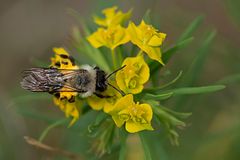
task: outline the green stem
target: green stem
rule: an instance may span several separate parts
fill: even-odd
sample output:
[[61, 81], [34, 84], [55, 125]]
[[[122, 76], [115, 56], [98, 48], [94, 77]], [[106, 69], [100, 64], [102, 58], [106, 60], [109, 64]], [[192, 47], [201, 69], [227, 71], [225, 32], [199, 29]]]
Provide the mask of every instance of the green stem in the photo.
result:
[[144, 133], [139, 133], [139, 136], [141, 141], [145, 156], [145, 160], [152, 160], [151, 153], [148, 145], [147, 144], [146, 139], [145, 141]]
[[127, 144], [126, 140], [127, 141], [128, 134], [123, 128], [119, 128], [121, 129], [118, 129], [120, 138], [120, 147], [119, 156], [119, 160], [124, 160], [126, 159], [127, 149]]
[[118, 54], [119, 61], [119, 65], [120, 67], [123, 61], [123, 56], [121, 50], [117, 50], [119, 51]]
[[114, 71], [117, 67], [116, 54], [114, 49], [111, 50], [112, 55], [112, 59]]
[[66, 122], [68, 119], [64, 118], [65, 119], [61, 119], [53, 123], [44, 129], [40, 136], [38, 140], [40, 142], [42, 142], [45, 137], [46, 137], [50, 130]]

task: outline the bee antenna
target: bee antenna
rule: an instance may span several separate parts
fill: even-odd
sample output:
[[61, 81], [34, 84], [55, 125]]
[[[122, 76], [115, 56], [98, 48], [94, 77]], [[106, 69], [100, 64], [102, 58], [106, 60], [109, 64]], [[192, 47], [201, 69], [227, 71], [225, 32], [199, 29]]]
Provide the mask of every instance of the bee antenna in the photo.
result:
[[126, 65], [123, 66], [117, 69], [111, 73], [106, 77], [106, 79], [110, 78], [112, 75], [126, 67]]
[[117, 91], [123, 96], [127, 95], [121, 90], [112, 85], [113, 84], [108, 83], [109, 87], [110, 86]]

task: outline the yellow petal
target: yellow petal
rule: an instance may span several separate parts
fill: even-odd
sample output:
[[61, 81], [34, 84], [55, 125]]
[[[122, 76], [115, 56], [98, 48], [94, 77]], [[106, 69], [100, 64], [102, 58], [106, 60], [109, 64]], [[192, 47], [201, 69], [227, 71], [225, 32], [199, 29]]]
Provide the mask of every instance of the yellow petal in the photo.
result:
[[116, 11], [118, 7], [117, 6], [113, 6], [108, 8], [107, 8], [102, 11], [103, 14], [107, 17], [113, 17], [115, 15], [115, 11]]
[[127, 43], [130, 39], [126, 31], [123, 27], [119, 26], [118, 25], [115, 31], [114, 37], [113, 41], [114, 39], [111, 49], [113, 49], [122, 44], [123, 44]]
[[94, 22], [99, 25], [102, 26], [106, 27], [110, 27], [120, 25], [122, 24], [130, 18], [131, 14], [131, 10], [130, 10], [126, 13], [121, 12], [123, 11], [117, 11], [116, 12], [117, 8], [116, 6], [112, 6], [114, 7], [104, 9], [102, 12], [105, 16], [104, 18], [101, 18], [97, 16], [94, 16]]
[[163, 65], [164, 65], [164, 64], [161, 58], [161, 53], [160, 48], [156, 47], [143, 46], [139, 47], [152, 59], [157, 61]]
[[101, 18], [97, 16], [93, 16], [94, 22], [99, 25], [102, 26], [107, 26], [107, 24], [106, 19]]
[[114, 106], [114, 109], [112, 111], [108, 112], [113, 115], [116, 114], [122, 110], [128, 108], [128, 106], [130, 106], [134, 104], [133, 99], [133, 95], [131, 94], [129, 94], [119, 99]]
[[139, 106], [144, 112], [144, 114], [142, 115], [145, 120], [150, 123], [152, 119], [153, 114], [152, 109], [150, 105], [145, 103], [146, 104], [140, 104]]
[[87, 39], [93, 47], [98, 48], [104, 46], [109, 48], [113, 50], [115, 48], [120, 45], [127, 43], [130, 40], [128, 34], [127, 34], [125, 29], [119, 25], [117, 26], [110, 27], [106, 29], [100, 28], [98, 30], [88, 37], [87, 38]]
[[67, 99], [62, 100], [58, 99], [55, 97], [53, 98], [55, 105], [56, 105], [64, 112], [66, 117], [71, 117], [72, 119], [72, 120], [69, 125], [70, 127], [73, 123], [77, 122], [76, 121], [79, 117], [79, 112], [81, 112], [77, 109], [80, 108], [82, 105], [82, 101], [77, 99], [76, 98], [75, 102], [71, 103], [66, 100]]
[[119, 88], [123, 91], [126, 91], [127, 89], [127, 87], [125, 81], [125, 74], [124, 73], [119, 71], [118, 73], [117, 71], [116, 80], [117, 84]]
[[68, 127], [70, 127], [78, 120], [79, 116], [79, 114], [77, 110], [74, 110], [72, 113], [72, 117], [73, 117], [71, 121], [72, 122], [70, 122]]
[[125, 127], [127, 131], [131, 133], [135, 133], [143, 130], [153, 130], [153, 129], [150, 123], [145, 124], [137, 123], [136, 123], [132, 121], [127, 121]]
[[103, 109], [105, 113], [108, 113], [114, 109], [114, 105], [115, 105], [119, 98], [119, 96], [118, 98], [115, 94], [114, 96], [109, 98], [105, 98], [105, 102], [104, 107]]
[[100, 110], [104, 107], [105, 103], [105, 99], [97, 97], [98, 96], [91, 96], [87, 98], [87, 101], [91, 108], [95, 110]]
[[112, 118], [117, 126], [118, 127], [120, 128], [125, 122], [126, 121], [122, 121], [124, 120], [120, 119], [118, 115], [113, 115]]
[[142, 39], [141, 41], [142, 37], [142, 33], [133, 22], [130, 22], [127, 29], [127, 32], [130, 37], [131, 42], [136, 45], [142, 44]]
[[107, 101], [104, 105], [103, 110], [105, 113], [109, 113], [112, 109], [113, 110], [115, 104], [107, 103]]
[[102, 34], [101, 36], [102, 29], [98, 29], [98, 30], [89, 36], [88, 35], [87, 39], [93, 47], [98, 48], [104, 45], [106, 43], [102, 42], [104, 41], [102, 38]]
[[139, 79], [141, 84], [142, 84], [146, 83], [149, 79], [150, 75], [150, 70], [147, 63], [145, 62], [143, 56], [141, 55], [136, 57], [138, 58], [137, 61], [139, 62], [134, 64], [139, 66], [139, 70], [138, 74], [141, 78]]
[[[166, 36], [166, 34], [165, 34], [162, 36], [155, 35], [149, 40], [148, 44], [149, 46], [156, 47], [161, 46]], [[158, 34], [161, 35], [163, 34]]]

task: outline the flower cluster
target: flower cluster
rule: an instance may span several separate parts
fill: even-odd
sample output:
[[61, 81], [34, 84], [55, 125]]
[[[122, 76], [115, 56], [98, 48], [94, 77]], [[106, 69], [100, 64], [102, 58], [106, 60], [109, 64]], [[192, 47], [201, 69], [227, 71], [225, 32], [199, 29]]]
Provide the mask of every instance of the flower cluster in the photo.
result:
[[[191, 115], [191, 113], [182, 113], [174, 111], [166, 107], [164, 101], [172, 97], [185, 94], [208, 93], [223, 89], [225, 85], [175, 88], [175, 86], [180, 86], [183, 82], [173, 85], [180, 77], [182, 72], [170, 82], [161, 85], [157, 78], [160, 70], [176, 51], [193, 39], [192, 37], [188, 39], [184, 39], [162, 53], [161, 48], [166, 37], [166, 34], [161, 32], [149, 23], [151, 17], [147, 16], [137, 24], [130, 20], [132, 10], [125, 12], [120, 11], [116, 6], [102, 10], [102, 17], [96, 16], [93, 17], [97, 29], [93, 32], [86, 24], [81, 33], [76, 26], [73, 31], [72, 42], [74, 51], [81, 52], [82, 56], [79, 61], [87, 61], [94, 66], [83, 64], [82, 66], [76, 64], [74, 58], [63, 48], [53, 48], [54, 55], [51, 59], [51, 63], [49, 68], [44, 69], [44, 75], [38, 73], [30, 75], [26, 82], [31, 82], [31, 79], [37, 80], [29, 84], [45, 90], [31, 90], [34, 91], [46, 91], [53, 95], [53, 102], [66, 116], [71, 118], [70, 126], [76, 123], [79, 118], [86, 115], [87, 118], [82, 118], [82, 124], [87, 124], [87, 128], [89, 136], [96, 139], [93, 143], [92, 148], [97, 155], [101, 156], [106, 153], [110, 153], [112, 148], [121, 147], [119, 159], [124, 159], [123, 155], [126, 150], [126, 140], [129, 133], [134, 133], [146, 130], [156, 132], [160, 132], [167, 135], [173, 144], [178, 145], [178, 134], [175, 128], [182, 128], [187, 125], [181, 120]], [[146, 159], [151, 159], [148, 147], [145, 143], [144, 134], [139, 133], [142, 144], [146, 150]], [[48, 127], [43, 132], [39, 139], [42, 141], [43, 138], [50, 129], [65, 121], [61, 120], [54, 123]], [[176, 100], [176, 104], [181, 101], [186, 98]], [[182, 37], [186, 37], [185, 31]], [[76, 125], [74, 129], [78, 127], [81, 125]], [[28, 89], [24, 84], [23, 88]]]
[[126, 28], [123, 23], [128, 21], [131, 15], [131, 11], [124, 13], [120, 11], [116, 11], [118, 7], [114, 7], [103, 10], [104, 18], [95, 17], [94, 19], [96, 24], [100, 26], [97, 31], [87, 37], [87, 39], [93, 47], [98, 48], [103, 46], [109, 48], [112, 52], [114, 67], [116, 67], [114, 62], [116, 58], [114, 50], [121, 45], [131, 42], [139, 48], [139, 54], [134, 57], [125, 57], [125, 58], [121, 66], [127, 66], [118, 72], [117, 72], [115, 80], [117, 85], [114, 85], [126, 94], [126, 96], [121, 97], [121, 95], [112, 89], [106, 91], [107, 94], [111, 95], [111, 98], [100, 99], [95, 96], [88, 98], [89, 105], [94, 109], [98, 110], [103, 108], [103, 111], [111, 115], [115, 123], [119, 128], [125, 124], [126, 130], [131, 133], [143, 130], [153, 130], [151, 125], [152, 115], [152, 109], [150, 105], [146, 103], [139, 104], [134, 102], [134, 95], [142, 92], [145, 83], [149, 80], [150, 74], [150, 70], [148, 65], [145, 61], [142, 52], [146, 53], [150, 58], [157, 61], [162, 64], [163, 64], [161, 57], [160, 47], [166, 36], [166, 34], [159, 32], [152, 25], [146, 24], [142, 19], [141, 25], [136, 26], [131, 20]]
[[[94, 21], [99, 27], [96, 31], [87, 37], [88, 42], [95, 48], [105, 47], [110, 49], [109, 50], [111, 54], [112, 52], [113, 70], [121, 66], [125, 66], [124, 68], [117, 72], [115, 77], [108, 81], [113, 86], [108, 86], [106, 90], [101, 93], [101, 99], [99, 96], [95, 95], [85, 98], [78, 98], [82, 95], [75, 92], [61, 92], [55, 94], [54, 101], [67, 116], [73, 117], [72, 124], [79, 118], [79, 113], [81, 109], [82, 101], [85, 99], [91, 108], [95, 110], [102, 110], [111, 116], [117, 127], [125, 126], [126, 130], [131, 133], [137, 132], [143, 130], [153, 130], [151, 123], [153, 114], [152, 107], [147, 103], [143, 103], [135, 102], [134, 95], [141, 93], [150, 76], [150, 70], [148, 65], [145, 61], [144, 53], [146, 53], [149, 58], [163, 64], [161, 57], [160, 47], [166, 36], [166, 34], [160, 32], [151, 25], [145, 23], [143, 19], [139, 26], [128, 20], [131, 16], [131, 10], [125, 13], [118, 11], [116, 6], [109, 8], [102, 11], [105, 17], [104, 18], [94, 17]], [[51, 66], [60, 69], [77, 69], [81, 68], [73, 63], [73, 58], [62, 48], [54, 48], [55, 56], [51, 59], [52, 63]], [[115, 50], [130, 41], [135, 46], [139, 48], [139, 51], [137, 55], [131, 57], [125, 55], [127, 54], [120, 53], [123, 59], [122, 64], [116, 63], [117, 59]], [[127, 27], [125, 27], [127, 20], [129, 23]], [[118, 92], [121, 91], [124, 95]]]
[[101, 27], [95, 32], [86, 39], [91, 43], [93, 47], [98, 48], [102, 46], [108, 47], [113, 50], [118, 46], [126, 43], [130, 41], [135, 45], [136, 45], [152, 59], [157, 61], [163, 64], [161, 57], [161, 52], [160, 48], [167, 34], [159, 32], [151, 25], [147, 24], [142, 20], [141, 24], [137, 26], [132, 22], [130, 22], [127, 28], [123, 27], [123, 22], [126, 22], [130, 18], [131, 12], [123, 13], [121, 11], [115, 12], [117, 8], [114, 7], [103, 10], [104, 16], [105, 14], [105, 19], [95, 18], [95, 23], [106, 28]]

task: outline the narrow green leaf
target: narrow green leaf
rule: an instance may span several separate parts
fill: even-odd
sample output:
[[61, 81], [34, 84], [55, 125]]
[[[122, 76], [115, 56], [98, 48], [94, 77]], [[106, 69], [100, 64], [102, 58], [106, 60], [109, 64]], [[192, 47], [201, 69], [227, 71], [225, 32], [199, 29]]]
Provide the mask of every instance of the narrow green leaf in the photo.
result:
[[82, 17], [79, 13], [79, 12], [71, 8], [67, 9], [68, 14], [72, 16], [80, 23], [82, 28], [83, 28], [84, 32], [86, 35], [90, 35], [91, 33], [90, 29], [88, 28], [85, 22]]
[[[189, 37], [191, 38], [186, 39], [181, 42], [180, 42], [174, 46], [170, 48], [163, 52], [162, 56], [164, 63], [167, 63], [172, 56], [179, 50], [183, 48], [191, 42], [192, 42], [194, 38], [193, 37]], [[151, 71], [151, 75], [155, 74], [156, 72], [157, 71], [163, 66], [157, 62], [153, 61], [152, 60], [150, 64], [149, 64]]]
[[158, 123], [160, 122], [165, 129], [172, 144], [177, 146], [179, 143], [178, 144], [178, 139], [179, 135], [178, 134], [175, 130], [176, 127], [186, 127], [186, 124], [170, 113], [162, 109], [162, 107], [153, 105], [152, 107], [154, 112], [154, 116], [155, 114], [157, 119], [156, 119]]
[[42, 142], [49, 132], [50, 130], [58, 126], [63, 124], [64, 123], [68, 121], [69, 120], [65, 118], [60, 120], [59, 120], [51, 124], [46, 128], [44, 129], [40, 136], [38, 140], [40, 141], [38, 142]]
[[170, 115], [172, 114], [162, 109], [162, 107], [158, 106], [152, 106], [154, 112], [158, 117], [162, 124], [163, 123], [164, 125], [168, 125], [165, 127], [171, 126], [169, 125], [174, 126], [180, 126], [184, 127], [186, 126], [184, 122], [178, 119], [174, 115]]
[[198, 16], [200, 17], [195, 18], [189, 25], [179, 38], [177, 42], [179, 43], [180, 42], [186, 39], [191, 37], [194, 31], [197, 31], [195, 30], [199, 27], [203, 20], [203, 16]]
[[101, 53], [98, 49], [92, 47], [89, 43], [85, 41], [84, 44], [86, 48], [87, 52], [86, 53], [97, 65], [103, 69], [108, 72], [112, 71], [111, 70], [109, 66], [110, 65], [106, 60], [103, 55], [105, 53]]
[[[180, 71], [177, 76], [177, 77], [172, 80], [166, 84], [163, 85], [159, 87], [155, 87], [154, 89], [158, 88], [156, 89], [159, 90], [160, 90], [164, 88], [168, 87], [173, 84], [177, 82], [177, 81], [182, 75], [182, 71]], [[143, 91], [146, 91], [150, 90], [153, 88], [148, 88]]]
[[[201, 23], [203, 19], [203, 17], [201, 16], [199, 16], [190, 24], [180, 37], [177, 42], [176, 45], [169, 49], [163, 52], [162, 57], [164, 63], [167, 63], [172, 56], [180, 49], [185, 47], [188, 44], [193, 41], [192, 33], [198, 28]], [[153, 62], [150, 65], [151, 70], [151, 74], [153, 74], [162, 66], [159, 63]]]
[[[101, 53], [99, 49], [94, 48], [86, 41], [84, 37], [82, 37], [81, 40], [82, 40], [81, 43], [83, 45], [79, 46], [81, 45], [75, 45], [76, 48], [79, 52], [84, 54], [90, 58], [95, 63], [101, 68], [107, 72], [110, 72], [111, 70], [109, 66], [109, 64], [106, 59], [105, 59], [103, 55], [105, 53]], [[78, 42], [77, 44], [79, 44]]]
[[178, 112], [171, 110], [170, 108], [164, 107], [161, 105], [160, 105], [162, 110], [163, 110], [178, 118], [181, 119], [185, 119], [192, 115], [192, 113]]
[[143, 17], [143, 19], [146, 23], [151, 24], [151, 19], [150, 15], [151, 11], [149, 8], [145, 13]]
[[76, 27], [74, 28], [73, 37], [76, 42], [75, 41], [75, 46], [78, 51], [86, 55], [91, 59], [100, 67], [107, 72], [110, 72], [111, 70], [108, 63], [106, 59], [104, 58], [103, 53], [100, 52], [100, 50], [95, 48], [90, 45], [86, 39], [86, 37], [92, 33], [90, 29], [86, 24], [77, 11], [73, 10], [74, 9], [69, 9], [68, 11], [70, 15], [74, 16], [77, 19], [81, 25], [85, 34], [84, 35], [84, 36], [79, 33], [81, 32], [76, 30], [78, 29]]
[[187, 72], [184, 76], [182, 80], [182, 84], [185, 86], [189, 86], [193, 85], [198, 78], [201, 74], [200, 74], [204, 64], [206, 60], [208, 55], [211, 52], [208, 52], [210, 46], [213, 40], [216, 35], [216, 31], [214, 30], [207, 34], [206, 38], [203, 39], [205, 39], [202, 45], [197, 52], [197, 56], [196, 57], [193, 61]]
[[170, 98], [173, 94], [173, 92], [168, 92], [170, 93], [165, 93], [156, 95], [147, 93], [143, 98], [143, 99], [154, 100], [164, 100]]
[[240, 74], [236, 74], [228, 76], [227, 76], [224, 78], [218, 81], [217, 84], [232, 84], [237, 82], [238, 84], [240, 81]]
[[[153, 88], [150, 90], [151, 89], [146, 90], [147, 93], [156, 94], [158, 94], [155, 97], [157, 97], [159, 95], [163, 95], [167, 94], [165, 95], [172, 93], [172, 96], [179, 95], [183, 95], [196, 94], [200, 94], [214, 92], [224, 89], [226, 87], [223, 85], [211, 85], [209, 86], [192, 87], [190, 87], [178, 88], [164, 91], [160, 90], [157, 88]], [[154, 97], [154, 96], [151, 96], [153, 97]]]
[[167, 87], [177, 82], [177, 81], [182, 75], [182, 71], [180, 71], [176, 78], [175, 78], [171, 81], [166, 84], [165, 84], [162, 86], [158, 87], [159, 89], [159, 90]]
[[[216, 31], [214, 30], [210, 32], [209, 32], [203, 42], [201, 46], [197, 51], [197, 53], [196, 57], [193, 61], [185, 75], [183, 77], [178, 85], [179, 86], [191, 86], [195, 84], [197, 79], [200, 77], [204, 64], [207, 59], [207, 55], [208, 56], [210, 52], [208, 52], [210, 45], [211, 45], [216, 34]], [[186, 100], [187, 97], [181, 97], [181, 96], [177, 98], [175, 102], [177, 108], [180, 108], [185, 104]]]
[[174, 46], [170, 48], [163, 53], [163, 59], [164, 63], [167, 63], [172, 56], [179, 50], [185, 47], [189, 44], [194, 40], [194, 37], [189, 37], [189, 38], [182, 40], [184, 41], [179, 42]]
[[213, 86], [208, 86], [196, 87], [192, 87], [180, 88], [171, 90], [169, 91], [173, 92], [174, 95], [178, 95], [193, 94], [199, 94], [206, 93], [215, 92], [223, 89], [226, 87], [223, 85], [211, 85]]

